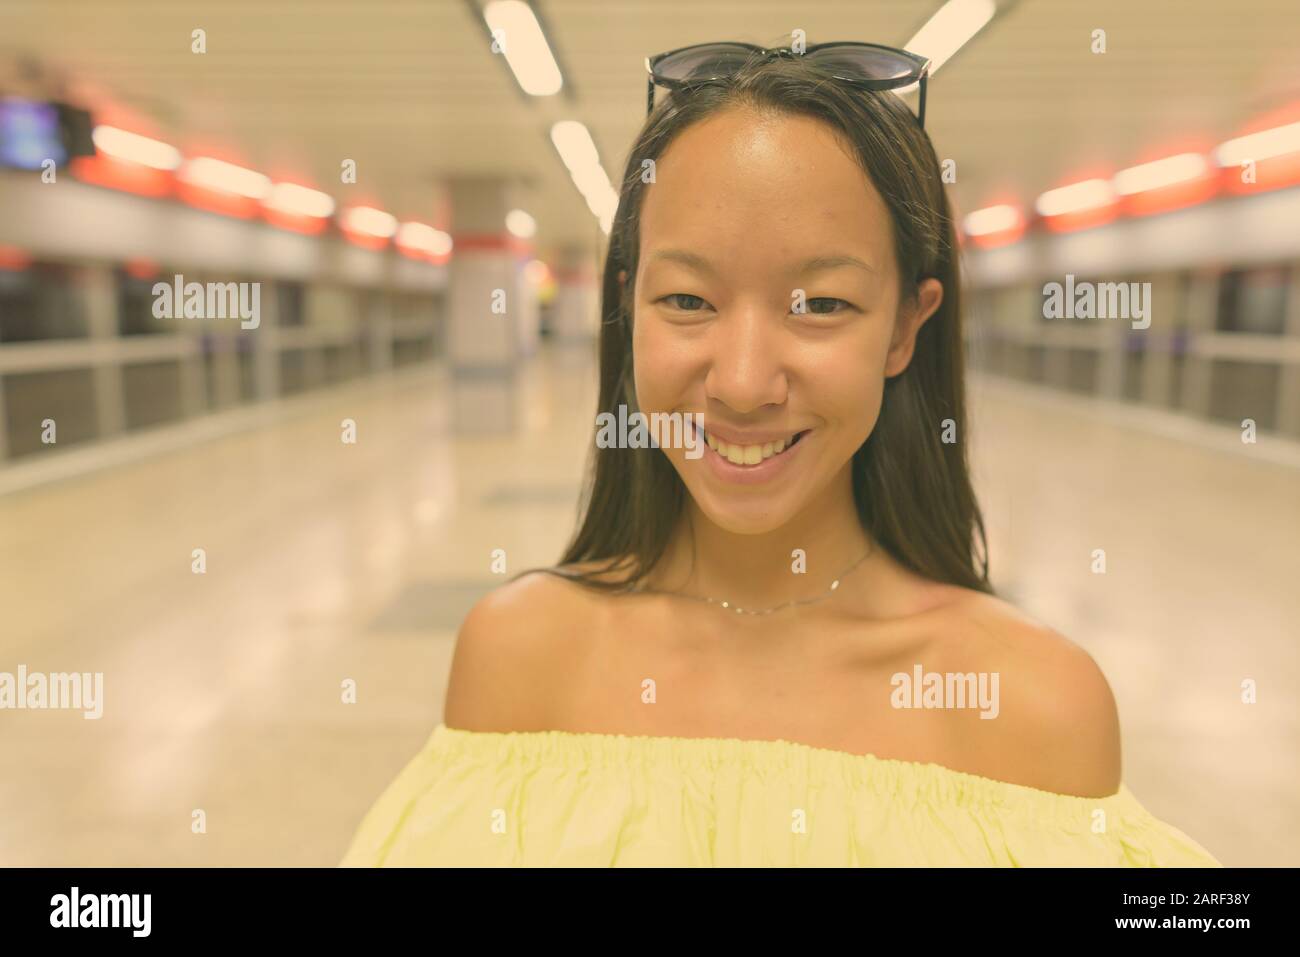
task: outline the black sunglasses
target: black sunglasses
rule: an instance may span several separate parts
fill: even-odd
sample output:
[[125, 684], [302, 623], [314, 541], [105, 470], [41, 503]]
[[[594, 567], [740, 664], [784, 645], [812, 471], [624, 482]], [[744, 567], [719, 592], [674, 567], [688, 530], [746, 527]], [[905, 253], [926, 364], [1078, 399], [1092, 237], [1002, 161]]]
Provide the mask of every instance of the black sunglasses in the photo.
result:
[[927, 79], [931, 60], [904, 50], [876, 44], [848, 41], [813, 44], [798, 54], [789, 47], [769, 50], [753, 44], [727, 41], [694, 45], [658, 54], [646, 60], [649, 75], [647, 90], [647, 116], [652, 111], [654, 103], [654, 86], [659, 85], [675, 90], [729, 79], [755, 58], [800, 57], [814, 61], [829, 69], [835, 78], [864, 90], [891, 90], [920, 83], [918, 120], [924, 129]]

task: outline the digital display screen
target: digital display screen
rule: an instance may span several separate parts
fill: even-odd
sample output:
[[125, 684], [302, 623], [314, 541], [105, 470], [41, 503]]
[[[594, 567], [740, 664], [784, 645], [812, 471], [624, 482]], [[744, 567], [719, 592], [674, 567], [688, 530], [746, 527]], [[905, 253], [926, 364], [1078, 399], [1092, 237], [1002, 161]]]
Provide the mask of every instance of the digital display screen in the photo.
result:
[[68, 157], [63, 143], [57, 107], [52, 104], [7, 97], [0, 100], [0, 165], [38, 171], [46, 160], [53, 160], [56, 166], [64, 166]]

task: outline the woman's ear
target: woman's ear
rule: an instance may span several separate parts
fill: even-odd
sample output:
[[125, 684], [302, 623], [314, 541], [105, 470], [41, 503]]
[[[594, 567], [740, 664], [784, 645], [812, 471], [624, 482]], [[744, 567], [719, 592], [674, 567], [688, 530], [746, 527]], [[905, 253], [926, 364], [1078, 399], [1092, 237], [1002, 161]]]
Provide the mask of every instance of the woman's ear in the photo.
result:
[[887, 378], [905, 371], [914, 352], [916, 337], [921, 327], [938, 309], [942, 302], [944, 291], [942, 283], [934, 278], [927, 278], [918, 285], [915, 295], [900, 309], [887, 358], [884, 374]]
[[627, 275], [626, 270], [620, 270], [618, 274], [618, 281], [621, 287], [625, 286], [626, 282]]

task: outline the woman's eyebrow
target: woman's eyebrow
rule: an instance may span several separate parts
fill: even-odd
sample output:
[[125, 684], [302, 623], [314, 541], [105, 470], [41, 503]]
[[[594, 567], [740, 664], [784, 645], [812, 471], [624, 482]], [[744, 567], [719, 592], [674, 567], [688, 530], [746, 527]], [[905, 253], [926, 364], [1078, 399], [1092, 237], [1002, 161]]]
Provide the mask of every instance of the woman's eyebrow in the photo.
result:
[[[647, 260], [648, 264], [664, 261], [677, 263], [707, 275], [716, 275], [717, 271], [709, 260], [699, 254], [682, 249], [669, 248], [657, 250], [650, 254]], [[798, 272], [804, 273], [850, 266], [859, 268], [873, 274], [877, 271], [872, 265], [857, 257], [845, 254], [815, 256], [798, 266]]]
[[876, 268], [859, 258], [849, 255], [828, 255], [815, 257], [805, 262], [800, 268], [800, 272], [810, 272], [846, 266], [852, 266], [860, 268], [874, 274]]
[[648, 257], [648, 263], [653, 263], [661, 261], [675, 262], [705, 274], [714, 275], [716, 271], [712, 264], [703, 256], [686, 250], [669, 248], [657, 250]]

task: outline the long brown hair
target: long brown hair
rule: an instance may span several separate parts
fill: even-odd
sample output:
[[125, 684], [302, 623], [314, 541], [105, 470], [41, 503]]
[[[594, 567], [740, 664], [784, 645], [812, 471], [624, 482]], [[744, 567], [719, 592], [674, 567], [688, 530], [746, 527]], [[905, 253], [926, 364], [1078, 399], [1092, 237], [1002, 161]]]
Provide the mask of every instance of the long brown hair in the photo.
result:
[[[863, 92], [834, 79], [808, 60], [785, 58], [754, 61], [726, 83], [712, 83], [669, 94], [656, 106], [634, 144], [624, 172], [604, 270], [601, 307], [599, 411], [617, 415], [619, 404], [638, 409], [633, 385], [632, 316], [646, 160], [656, 160], [683, 130], [722, 110], [737, 107], [812, 117], [831, 125], [850, 146], [891, 213], [902, 303], [915, 297], [920, 280], [934, 276], [945, 290], [939, 310], [921, 326], [910, 365], [885, 383], [882, 408], [875, 429], [853, 456], [851, 473], [855, 503], [863, 529], [901, 565], [929, 579], [990, 593], [986, 533], [968, 472], [959, 271], [952, 218], [933, 144], [904, 103], [892, 93]], [[682, 511], [687, 491], [668, 459], [658, 449], [600, 448], [595, 444], [578, 530], [553, 572], [601, 589], [631, 590], [661, 559]], [[955, 429], [955, 441], [944, 442], [942, 432]]]

